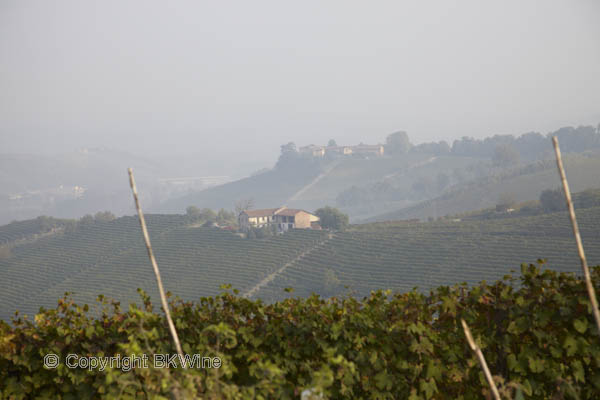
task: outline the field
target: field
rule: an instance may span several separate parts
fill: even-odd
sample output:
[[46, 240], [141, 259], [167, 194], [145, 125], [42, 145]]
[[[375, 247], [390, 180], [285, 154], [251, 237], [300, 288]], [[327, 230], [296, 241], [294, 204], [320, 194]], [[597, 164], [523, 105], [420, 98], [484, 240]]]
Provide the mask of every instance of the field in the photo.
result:
[[[351, 226], [350, 230], [330, 235], [326, 232], [298, 230], [267, 239], [244, 239], [231, 232], [212, 228], [192, 228], [184, 215], [148, 215], [148, 226], [166, 288], [187, 301], [219, 293], [221, 284], [229, 283], [244, 293], [272, 274], [271, 279], [252, 296], [270, 301], [289, 296], [283, 289], [293, 286], [295, 295], [303, 296], [314, 292], [327, 296], [349, 293], [362, 297], [377, 289], [409, 290], [415, 286], [424, 291], [440, 285], [498, 279], [524, 262], [533, 262], [538, 258], [546, 258], [550, 268], [562, 271], [580, 272], [567, 214], [561, 212], [539, 216], [481, 221], [418, 223], [391, 222]], [[32, 315], [40, 306], [53, 307], [65, 291], [74, 292], [74, 298], [80, 303], [92, 303], [99, 293], [127, 303], [139, 299], [135, 289], [142, 288], [156, 299], [155, 284], [136, 217], [124, 217], [108, 222], [98, 222], [71, 233], [60, 233], [12, 248], [10, 256], [0, 259], [0, 317], [5, 320], [16, 310]], [[578, 210], [578, 217], [590, 265], [600, 264], [600, 207]]]

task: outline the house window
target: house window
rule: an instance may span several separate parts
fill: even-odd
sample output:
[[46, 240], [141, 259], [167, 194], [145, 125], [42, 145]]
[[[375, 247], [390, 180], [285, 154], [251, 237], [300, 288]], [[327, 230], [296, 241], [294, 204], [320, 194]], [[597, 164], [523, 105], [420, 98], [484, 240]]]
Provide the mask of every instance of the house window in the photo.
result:
[[290, 228], [291, 230], [294, 226], [294, 224], [290, 223], [288, 225], [289, 230]]
[[290, 216], [289, 218], [288, 216], [288, 221], [293, 223], [294, 221], [295, 223], [295, 218], [294, 216]]

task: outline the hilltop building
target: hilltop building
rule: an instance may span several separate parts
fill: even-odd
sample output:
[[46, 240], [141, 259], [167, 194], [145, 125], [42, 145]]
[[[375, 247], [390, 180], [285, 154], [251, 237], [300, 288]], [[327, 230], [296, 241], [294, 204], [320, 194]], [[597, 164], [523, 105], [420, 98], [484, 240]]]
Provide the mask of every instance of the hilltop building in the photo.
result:
[[348, 155], [365, 155], [384, 156], [384, 145], [369, 145], [361, 144], [353, 146], [319, 146], [312, 144], [298, 148], [300, 153], [310, 155], [314, 157], [324, 157], [327, 153], [331, 154]]
[[317, 146], [313, 144], [310, 145], [302, 147], [299, 148], [299, 152], [305, 154], [309, 154], [314, 157], [322, 157], [324, 156], [326, 151], [326, 147], [322, 146]]
[[319, 217], [306, 211], [298, 209], [289, 209], [285, 206], [280, 208], [254, 210], [245, 210], [240, 213], [238, 219], [239, 225], [241, 230], [247, 230], [252, 227], [259, 228], [265, 226], [270, 226], [275, 225], [279, 231], [285, 231], [296, 228], [310, 228], [318, 225]]

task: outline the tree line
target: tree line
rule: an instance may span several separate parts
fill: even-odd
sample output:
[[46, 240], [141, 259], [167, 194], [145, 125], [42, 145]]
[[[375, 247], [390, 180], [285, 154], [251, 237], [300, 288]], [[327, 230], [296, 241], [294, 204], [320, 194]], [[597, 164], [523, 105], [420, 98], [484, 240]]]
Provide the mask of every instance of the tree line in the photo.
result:
[[581, 152], [595, 148], [600, 148], [600, 124], [596, 127], [591, 126], [563, 127], [544, 136], [538, 132], [529, 132], [519, 136], [507, 135], [495, 135], [484, 139], [480, 139], [464, 136], [460, 139], [454, 140], [451, 146], [445, 141], [423, 143], [416, 145], [411, 144], [408, 135], [405, 131], [394, 132], [386, 137], [385, 154], [394, 155], [405, 154], [409, 152], [418, 153], [425, 153], [437, 155], [450, 155], [490, 158], [494, 159], [499, 163], [521, 159], [526, 160], [535, 160], [543, 158], [553, 150], [549, 139], [554, 136], [558, 137], [563, 152]]

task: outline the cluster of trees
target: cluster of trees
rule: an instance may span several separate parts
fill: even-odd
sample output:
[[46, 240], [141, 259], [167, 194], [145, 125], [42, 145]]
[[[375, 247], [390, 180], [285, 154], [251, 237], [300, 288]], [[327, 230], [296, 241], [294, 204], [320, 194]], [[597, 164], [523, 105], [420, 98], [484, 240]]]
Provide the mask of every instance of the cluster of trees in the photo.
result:
[[502, 147], [518, 154], [520, 158], [529, 160], [543, 158], [552, 152], [552, 147], [550, 138], [554, 136], [558, 137], [563, 152], [582, 152], [594, 148], [600, 147], [600, 125], [596, 128], [590, 126], [568, 127], [564, 127], [545, 136], [536, 132], [532, 132], [524, 134], [518, 137], [511, 135], [497, 135], [480, 140], [467, 137], [454, 141], [451, 151], [451, 153], [456, 155], [475, 156], [493, 158], [498, 147]]
[[[512, 217], [537, 215], [562, 211], [566, 211], [566, 201], [562, 187], [554, 189], [549, 189], [542, 191], [538, 200], [529, 201], [521, 203], [516, 203], [515, 196], [511, 193], [504, 193], [500, 195], [497, 203], [495, 209], [482, 210], [456, 215], [459, 217], [470, 219], [492, 219], [505, 217], [509, 209], [513, 209], [510, 215]], [[575, 209], [581, 209], [593, 207], [600, 207], [600, 189], [588, 189], [581, 192], [573, 193], [572, 198]]]
[[247, 232], [246, 238], [251, 239], [262, 239], [274, 236], [278, 233], [276, 225], [267, 225], [259, 228], [257, 227], [250, 227]]
[[[488, 158], [493, 159], [495, 166], [508, 166], [518, 163], [520, 159], [527, 160], [534, 160], [543, 158], [552, 152], [550, 137], [557, 136], [564, 152], [582, 152], [589, 149], [600, 147], [600, 123], [596, 129], [592, 126], [564, 127], [550, 133], [545, 136], [537, 132], [529, 132], [516, 137], [512, 135], [496, 135], [482, 139], [477, 139], [465, 136], [453, 142], [451, 146], [445, 141], [423, 143], [416, 145], [412, 145], [406, 131], [398, 131], [390, 134], [386, 137], [385, 148], [385, 155], [398, 156], [409, 152], [439, 155], [449, 154], [463, 156]], [[297, 150], [295, 143], [290, 142], [281, 146], [281, 154], [275, 167], [280, 168], [292, 167], [302, 163], [314, 162], [313, 157], [303, 157]], [[329, 139], [328, 146], [336, 146], [337, 142], [333, 139]]]
[[235, 213], [226, 210], [222, 208], [217, 212], [213, 211], [214, 210], [208, 208], [200, 209], [195, 206], [189, 206], [186, 210], [186, 215], [192, 219], [197, 222], [204, 222], [207, 226], [216, 223], [220, 225], [237, 225], [237, 217]]
[[430, 197], [438, 194], [450, 186], [453, 180], [458, 180], [455, 176], [450, 175], [445, 172], [439, 172], [436, 176], [432, 177], [428, 176], [421, 176], [414, 181], [410, 188], [400, 187], [396, 186], [388, 181], [376, 182], [365, 187], [359, 187], [354, 185], [338, 194], [336, 198], [336, 204], [341, 207], [353, 207], [371, 204], [384, 201], [399, 201], [409, 199], [417, 200]]
[[339, 210], [330, 206], [326, 206], [315, 211], [315, 215], [319, 217], [320, 221], [319, 222], [322, 228], [326, 229], [337, 230], [344, 230], [349, 224], [349, 216], [343, 213]]
[[313, 157], [306, 154], [302, 154], [298, 151], [294, 142], [290, 142], [281, 146], [281, 152], [273, 170], [278, 174], [278, 178], [281, 182], [286, 180], [293, 181], [302, 180], [308, 177], [317, 175], [327, 163], [331, 161], [331, 157]]
[[53, 229], [57, 228], [76, 223], [76, 220], [58, 219], [47, 216], [38, 216], [34, 221], [37, 226], [38, 231], [35, 233], [43, 233], [51, 231]]
[[69, 220], [65, 225], [65, 233], [74, 232], [80, 229], [85, 229], [94, 225], [98, 223], [104, 223], [112, 221], [117, 218], [112, 212], [108, 211], [98, 212], [94, 215], [88, 214], [85, 215], [78, 220]]
[[[554, 189], [548, 189], [541, 192], [538, 204], [527, 205], [528, 209], [524, 210], [525, 212], [530, 211], [535, 211], [536, 206], [540, 212], [547, 213], [562, 211], [567, 210], [565, 196], [562, 186]], [[586, 208], [600, 206], [600, 189], [589, 189], [584, 191], [572, 194], [573, 203], [575, 208]]]
[[551, 153], [552, 149], [550, 137], [557, 136], [563, 152], [582, 152], [589, 149], [600, 147], [600, 124], [596, 129], [592, 126], [564, 127], [545, 136], [537, 132], [529, 132], [517, 137], [510, 135], [495, 135], [481, 140], [466, 136], [454, 141], [451, 147], [446, 141], [424, 143], [417, 145], [412, 145], [406, 132], [402, 131], [392, 133], [386, 137], [385, 153], [391, 155], [400, 155], [409, 152], [440, 155], [449, 154], [462, 156], [492, 158], [496, 166], [509, 166], [516, 163], [521, 159], [526, 160], [533, 160], [540, 159]]

